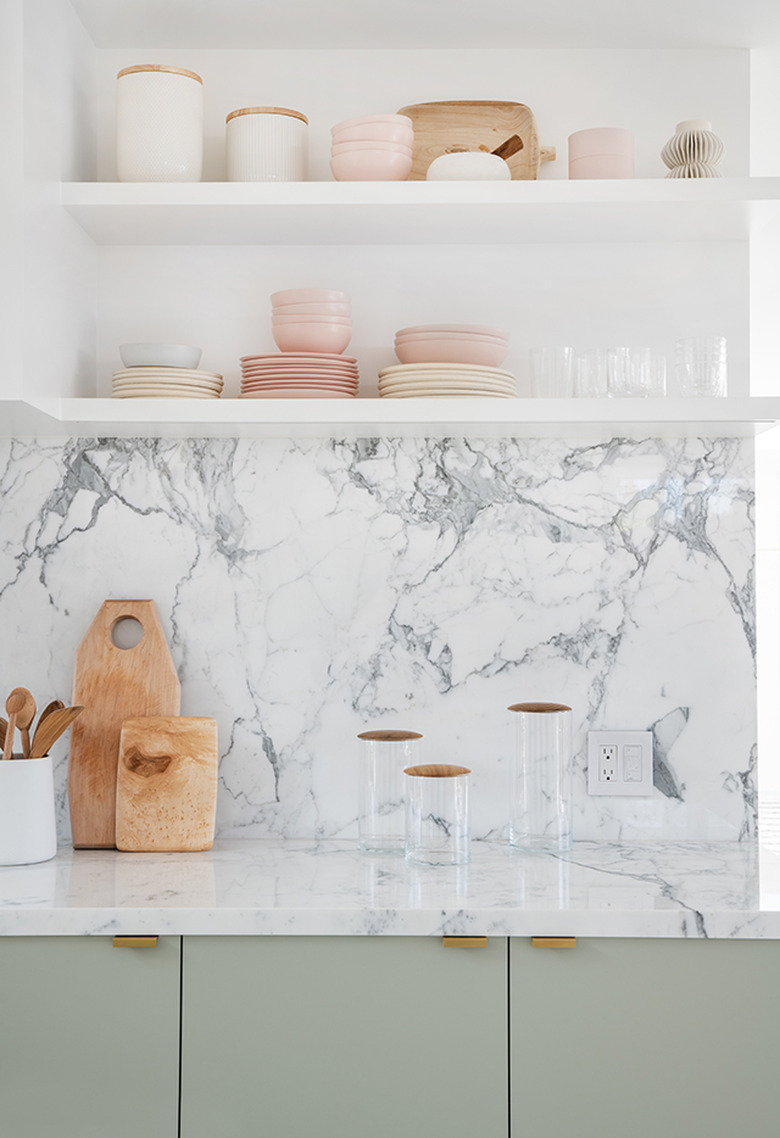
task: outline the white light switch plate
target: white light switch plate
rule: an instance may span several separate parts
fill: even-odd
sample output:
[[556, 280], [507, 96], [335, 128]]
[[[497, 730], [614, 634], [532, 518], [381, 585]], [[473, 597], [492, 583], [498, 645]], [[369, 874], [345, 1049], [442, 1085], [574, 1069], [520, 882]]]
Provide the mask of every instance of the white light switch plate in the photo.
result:
[[588, 794], [593, 795], [626, 796], [650, 796], [653, 790], [653, 734], [647, 731], [588, 731]]

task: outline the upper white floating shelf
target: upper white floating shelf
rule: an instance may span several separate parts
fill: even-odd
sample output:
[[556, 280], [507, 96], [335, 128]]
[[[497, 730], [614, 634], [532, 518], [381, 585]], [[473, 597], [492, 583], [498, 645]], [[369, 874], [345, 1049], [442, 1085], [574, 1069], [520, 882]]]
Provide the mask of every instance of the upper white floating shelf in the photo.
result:
[[394, 0], [393, 4], [355, 0], [333, 0], [328, 5], [311, 0], [287, 0], [277, 5], [250, 0], [221, 0], [207, 4], [200, 0], [70, 0], [98, 47], [250, 49], [283, 48], [484, 48], [495, 47], [540, 48], [591, 47], [618, 48], [746, 48], [780, 41], [780, 5], [771, 0], [656, 0], [651, 4], [613, 0], [484, 0], [477, 5], [470, 0]]
[[61, 203], [97, 243], [114, 245], [351, 244], [479, 244], [745, 240], [752, 224], [780, 213], [780, 177], [696, 180], [567, 181], [466, 182], [136, 183], [63, 183]]

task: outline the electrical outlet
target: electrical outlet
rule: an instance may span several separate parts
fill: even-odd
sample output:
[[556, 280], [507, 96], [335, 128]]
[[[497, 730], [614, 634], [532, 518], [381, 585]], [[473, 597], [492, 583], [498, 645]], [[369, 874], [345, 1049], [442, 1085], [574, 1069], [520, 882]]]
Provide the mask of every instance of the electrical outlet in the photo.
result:
[[650, 796], [653, 789], [653, 732], [643, 731], [588, 731], [588, 793], [592, 795], [635, 796]]

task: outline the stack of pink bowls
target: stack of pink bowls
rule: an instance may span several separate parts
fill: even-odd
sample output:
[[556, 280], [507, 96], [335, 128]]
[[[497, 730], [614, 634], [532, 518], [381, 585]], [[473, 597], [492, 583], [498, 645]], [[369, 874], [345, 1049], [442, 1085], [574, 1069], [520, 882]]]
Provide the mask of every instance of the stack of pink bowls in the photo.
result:
[[335, 179], [341, 181], [365, 181], [406, 180], [412, 168], [413, 122], [407, 115], [387, 114], [345, 120], [332, 128], [331, 169]]
[[452, 325], [442, 324], [409, 327], [399, 330], [395, 336], [395, 351], [398, 358], [404, 364], [427, 363], [458, 363], [498, 368], [504, 362], [509, 350], [509, 335], [500, 329], [471, 325]]
[[350, 299], [348, 294], [333, 290], [310, 289], [291, 289], [271, 294], [273, 339], [282, 352], [341, 354], [350, 343], [352, 332]]

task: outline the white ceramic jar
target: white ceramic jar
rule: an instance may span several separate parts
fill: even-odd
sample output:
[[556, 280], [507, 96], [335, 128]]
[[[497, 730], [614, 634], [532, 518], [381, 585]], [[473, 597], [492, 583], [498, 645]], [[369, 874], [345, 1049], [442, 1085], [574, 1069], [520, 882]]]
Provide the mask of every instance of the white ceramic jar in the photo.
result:
[[306, 180], [308, 160], [308, 121], [305, 115], [297, 111], [279, 107], [246, 107], [231, 112], [226, 119], [226, 148], [227, 176], [229, 181], [273, 182]]
[[196, 73], [181, 68], [159, 65], [139, 65], [122, 69], [117, 76], [116, 130], [117, 154], [117, 175], [120, 182], [192, 182], [201, 180], [203, 157], [203, 82]]

